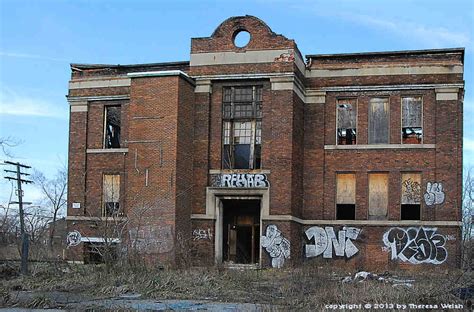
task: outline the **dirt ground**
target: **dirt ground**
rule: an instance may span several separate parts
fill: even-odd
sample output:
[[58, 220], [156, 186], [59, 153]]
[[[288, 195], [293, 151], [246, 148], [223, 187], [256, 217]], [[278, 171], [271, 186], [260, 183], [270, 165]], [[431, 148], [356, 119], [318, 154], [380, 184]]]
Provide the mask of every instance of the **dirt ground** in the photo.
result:
[[285, 269], [241, 270], [213, 267], [201, 268], [197, 267], [178, 270], [133, 268], [116, 266], [107, 271], [103, 265], [72, 265], [63, 262], [44, 264], [38, 263], [30, 265], [30, 276], [22, 276], [17, 273], [17, 263], [0, 263], [0, 308], [41, 308], [89, 311], [106, 310], [121, 310], [146, 311], [151, 310], [264, 311], [311, 310], [366, 310], [372, 304], [389, 309], [391, 304], [406, 305], [408, 311], [409, 304], [429, 306], [447, 304], [464, 309], [470, 309], [470, 299], [464, 293], [474, 282], [473, 274], [459, 270], [448, 271], [426, 270], [421, 273], [405, 271], [359, 273], [355, 279], [355, 273], [328, 266], [305, 265], [301, 267]]

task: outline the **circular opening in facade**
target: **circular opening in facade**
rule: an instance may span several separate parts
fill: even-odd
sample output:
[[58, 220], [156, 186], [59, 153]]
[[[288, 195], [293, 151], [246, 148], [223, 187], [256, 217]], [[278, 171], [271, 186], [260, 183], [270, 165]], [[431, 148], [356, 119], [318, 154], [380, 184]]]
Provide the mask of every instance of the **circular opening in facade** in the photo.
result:
[[237, 32], [235, 36], [234, 37], [234, 45], [239, 48], [243, 48], [244, 47], [249, 43], [250, 39], [250, 33], [244, 30], [240, 30], [242, 31]]

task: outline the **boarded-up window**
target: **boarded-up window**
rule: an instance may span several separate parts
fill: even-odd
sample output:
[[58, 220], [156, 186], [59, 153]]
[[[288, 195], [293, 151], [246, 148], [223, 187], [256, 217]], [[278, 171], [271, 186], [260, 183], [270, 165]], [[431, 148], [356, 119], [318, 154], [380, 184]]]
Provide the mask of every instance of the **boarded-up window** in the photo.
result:
[[420, 220], [421, 204], [421, 173], [402, 173], [401, 190], [401, 220]]
[[355, 195], [356, 189], [356, 185], [355, 174], [343, 173], [345, 174], [337, 174], [336, 179], [337, 186], [336, 197], [336, 219], [341, 220], [355, 220], [355, 207], [356, 199]]
[[112, 175], [103, 175], [103, 201], [104, 205], [103, 208], [103, 212], [104, 216], [114, 216], [118, 215], [119, 211], [120, 193], [120, 175]]
[[383, 220], [387, 219], [388, 213], [388, 173], [370, 173], [369, 176], [369, 220]]
[[422, 142], [423, 131], [422, 126], [422, 97], [402, 97], [402, 143], [407, 144], [421, 144]]
[[389, 144], [389, 98], [371, 98], [369, 105], [369, 119], [368, 144]]
[[357, 118], [357, 99], [339, 99], [337, 102], [337, 144], [344, 145], [349, 145], [356, 144]]

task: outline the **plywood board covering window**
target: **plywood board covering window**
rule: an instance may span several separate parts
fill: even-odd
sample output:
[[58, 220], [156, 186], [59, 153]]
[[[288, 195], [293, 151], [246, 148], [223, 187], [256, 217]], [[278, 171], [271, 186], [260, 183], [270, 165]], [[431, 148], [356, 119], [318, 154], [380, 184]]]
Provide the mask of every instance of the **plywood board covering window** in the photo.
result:
[[421, 191], [421, 173], [411, 172], [413, 173], [403, 173], [401, 183], [401, 220], [420, 220], [421, 212], [421, 200], [422, 196]]
[[415, 97], [402, 97], [402, 144], [421, 144], [423, 135], [422, 116], [422, 98], [419, 96]]
[[342, 174], [337, 174], [336, 179], [336, 219], [341, 220], [353, 220], [355, 219], [356, 187], [356, 183], [355, 174], [345, 173], [340, 173]]
[[351, 145], [356, 144], [357, 124], [357, 99], [338, 99], [336, 112], [337, 116], [337, 145]]
[[119, 213], [120, 191], [120, 175], [116, 174], [104, 174], [103, 177], [103, 216], [114, 216]]
[[371, 98], [369, 104], [369, 119], [368, 144], [389, 144], [389, 98]]
[[388, 213], [388, 173], [370, 173], [369, 176], [369, 220], [382, 220], [387, 219]]

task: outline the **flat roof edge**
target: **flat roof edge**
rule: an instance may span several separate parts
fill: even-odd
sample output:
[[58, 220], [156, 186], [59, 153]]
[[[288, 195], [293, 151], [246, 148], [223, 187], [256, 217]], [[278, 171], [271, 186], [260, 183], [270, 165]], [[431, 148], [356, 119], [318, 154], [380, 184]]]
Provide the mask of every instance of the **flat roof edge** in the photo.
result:
[[462, 53], [464, 56], [465, 48], [453, 48], [435, 49], [413, 50], [388, 51], [372, 52], [361, 52], [351, 53], [329, 54], [314, 54], [306, 55], [306, 59], [317, 58], [340, 58], [360, 56], [367, 56], [402, 55], [425, 54], [431, 54], [454, 53]]
[[93, 64], [75, 63], [71, 63], [70, 66], [75, 68], [82, 69], [89, 69], [112, 68], [124, 68], [145, 67], [164, 66], [185, 65], [189, 65], [190, 61], [177, 61], [173, 62], [169, 62], [153, 63], [131, 64], [122, 65], [120, 64]]
[[194, 81], [189, 75], [184, 72], [180, 70], [167, 70], [163, 71], [158, 71], [140, 72], [128, 73], [127, 76], [131, 78], [152, 77], [157, 77], [174, 76], [178, 76], [182, 77], [189, 82], [194, 85], [196, 85]]

